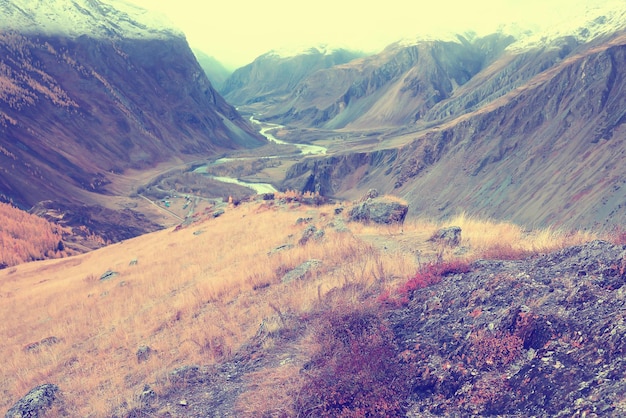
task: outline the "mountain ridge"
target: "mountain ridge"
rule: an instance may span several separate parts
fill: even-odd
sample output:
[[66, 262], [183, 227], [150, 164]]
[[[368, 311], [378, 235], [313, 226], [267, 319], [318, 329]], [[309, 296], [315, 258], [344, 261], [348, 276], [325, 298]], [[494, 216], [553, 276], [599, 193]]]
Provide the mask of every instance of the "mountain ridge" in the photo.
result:
[[[94, 0], [87, 2], [60, 2], [80, 14], [85, 14], [82, 6], [89, 7], [87, 22], [91, 25], [97, 13], [106, 14], [102, 26], [95, 30], [97, 37], [73, 34], [47, 35], [45, 25], [25, 33], [7, 30], [0, 31], [0, 49], [2, 53], [0, 64], [0, 197], [28, 210], [40, 201], [55, 201], [86, 218], [100, 205], [116, 211], [121, 207], [114, 201], [117, 178], [128, 172], [150, 170], [165, 163], [173, 167], [230, 150], [258, 147], [266, 142], [246, 120], [215, 91], [191, 51], [184, 36], [176, 32], [153, 30], [129, 18], [126, 12], [116, 12], [110, 5]], [[131, 224], [119, 226], [121, 230], [140, 231], [146, 226], [143, 222], [136, 224], [132, 216], [117, 219]], [[126, 27], [116, 30], [117, 20], [128, 22], [143, 35], [128, 39]], [[64, 14], [65, 10], [53, 10], [46, 4], [43, 10], [55, 12], [47, 18]], [[111, 37], [101, 36], [112, 28]]]
[[287, 176], [287, 184], [294, 187], [303, 186], [297, 179], [308, 179], [308, 184], [326, 189], [330, 195], [355, 194], [372, 186], [404, 196], [420, 213], [445, 217], [460, 211], [513, 220], [528, 225], [559, 225], [565, 227], [610, 228], [626, 217], [621, 200], [620, 148], [624, 140], [623, 94], [624, 90], [624, 75], [618, 63], [623, 62], [626, 37], [622, 32], [605, 44], [590, 45], [544, 71], [530, 77], [526, 83], [484, 106], [423, 131], [417, 130], [404, 133], [404, 140], [387, 141], [407, 144], [385, 150], [385, 140], [378, 145], [379, 150], [361, 153], [361, 158], [351, 158], [349, 154], [338, 155], [325, 159], [314, 159], [294, 165]]

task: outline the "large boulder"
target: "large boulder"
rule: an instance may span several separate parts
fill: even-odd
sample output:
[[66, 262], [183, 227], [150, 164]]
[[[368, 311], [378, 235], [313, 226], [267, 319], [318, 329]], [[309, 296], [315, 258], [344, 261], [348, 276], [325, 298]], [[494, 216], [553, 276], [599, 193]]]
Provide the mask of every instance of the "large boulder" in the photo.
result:
[[46, 412], [56, 403], [59, 403], [59, 386], [52, 384], [44, 384], [34, 388], [22, 398], [10, 409], [6, 413], [5, 418], [22, 418], [31, 417], [35, 418], [45, 416]]
[[408, 211], [408, 205], [395, 199], [384, 197], [377, 197], [368, 199], [354, 206], [348, 213], [348, 219], [351, 221], [367, 223], [373, 222], [379, 224], [403, 224]]

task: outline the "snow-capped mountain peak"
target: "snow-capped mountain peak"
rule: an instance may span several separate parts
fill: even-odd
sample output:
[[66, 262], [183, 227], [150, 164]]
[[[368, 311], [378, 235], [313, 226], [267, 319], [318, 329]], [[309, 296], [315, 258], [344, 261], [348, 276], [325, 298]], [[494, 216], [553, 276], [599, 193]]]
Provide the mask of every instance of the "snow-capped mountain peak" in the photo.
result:
[[585, 12], [577, 16], [570, 16], [564, 11], [563, 20], [559, 23], [548, 28], [539, 29], [535, 28], [531, 33], [526, 33], [525, 36], [516, 36], [518, 41], [509, 46], [509, 50], [521, 50], [535, 47], [548, 46], [556, 40], [561, 38], [570, 36], [575, 38], [579, 43], [585, 43], [600, 37], [610, 35], [618, 31], [626, 29], [626, 4], [621, 0], [617, 1], [610, 1], [585, 7]]
[[145, 10], [122, 0], [54, 0], [0, 0], [0, 30], [13, 30], [25, 33], [39, 33], [49, 35], [61, 35], [73, 37], [86, 35], [97, 38], [106, 37], [120, 37], [136, 39], [159, 38], [174, 36], [183, 36], [181, 31], [175, 29], [166, 17], [154, 12]]
[[281, 58], [289, 58], [301, 55], [310, 55], [314, 54], [327, 55], [331, 55], [336, 52], [343, 49], [348, 49], [339, 45], [320, 44], [318, 45], [300, 45], [288, 47], [283, 47], [271, 50], [266, 55], [275, 56]]

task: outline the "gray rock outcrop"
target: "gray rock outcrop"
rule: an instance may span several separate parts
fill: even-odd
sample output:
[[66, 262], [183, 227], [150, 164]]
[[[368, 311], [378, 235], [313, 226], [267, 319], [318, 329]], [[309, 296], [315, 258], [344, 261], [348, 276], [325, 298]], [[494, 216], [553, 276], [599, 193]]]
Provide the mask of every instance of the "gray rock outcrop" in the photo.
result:
[[368, 223], [372, 222], [379, 224], [403, 224], [409, 209], [408, 205], [395, 200], [383, 197], [370, 199], [358, 204], [351, 209], [348, 214], [348, 221]]
[[322, 265], [322, 261], [316, 259], [312, 259], [303, 263], [289, 272], [283, 276], [281, 280], [283, 283], [290, 282], [294, 280], [300, 280], [304, 278], [314, 269]]
[[446, 245], [451, 247], [455, 247], [459, 245], [461, 241], [461, 228], [457, 226], [449, 226], [451, 227], [442, 228], [435, 232], [429, 240]]
[[58, 386], [53, 384], [43, 384], [32, 389], [12, 407], [6, 413], [5, 418], [19, 418], [34, 417], [32, 418], [42, 417], [54, 404], [59, 402], [60, 391]]

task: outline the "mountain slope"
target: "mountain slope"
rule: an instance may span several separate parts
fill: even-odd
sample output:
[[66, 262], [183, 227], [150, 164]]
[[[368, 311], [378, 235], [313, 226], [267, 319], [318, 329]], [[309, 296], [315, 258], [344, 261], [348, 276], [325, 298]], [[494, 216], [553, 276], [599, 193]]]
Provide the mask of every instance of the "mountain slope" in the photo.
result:
[[[517, 417], [520, 411], [568, 411], [570, 416], [592, 406], [623, 413], [623, 354], [626, 344], [624, 336], [623, 257], [626, 247], [598, 241], [542, 256], [538, 254], [587, 241], [594, 235], [561, 235], [461, 217], [444, 224], [462, 228], [461, 252], [428, 239], [442, 226], [424, 221], [406, 223], [401, 231], [398, 226], [363, 225], [346, 219], [352, 204], [315, 206], [295, 205], [293, 194], [285, 194], [272, 201], [262, 200], [224, 208], [222, 217], [207, 216], [188, 227], [163, 230], [71, 258], [31, 263], [0, 271], [0, 313], [5, 320], [0, 323], [0, 353], [6, 364], [0, 376], [0, 410], [6, 411], [35, 386], [45, 383], [57, 385], [61, 393], [52, 416], [317, 416], [332, 416], [365, 410], [376, 416], [403, 416], [406, 411], [461, 416], [486, 415], [498, 407], [502, 413]], [[509, 261], [486, 261], [488, 253], [505, 256]], [[522, 261], [510, 261], [525, 254], [534, 256]], [[522, 393], [501, 389], [518, 386]]]
[[227, 78], [230, 76], [231, 72], [227, 69], [218, 61], [216, 59], [197, 49], [193, 50], [195, 56], [214, 88], [219, 91]]
[[285, 185], [297, 187], [307, 182], [330, 194], [351, 196], [372, 186], [399, 194], [407, 199], [419, 213], [443, 217], [462, 211], [502, 219], [509, 219], [528, 225], [560, 225], [568, 227], [610, 227], [626, 221], [623, 161], [626, 137], [626, 81], [626, 73], [623, 64], [626, 60], [626, 35], [622, 32], [610, 39], [584, 45], [572, 51], [565, 59], [531, 77], [521, 85], [478, 109], [430, 129], [408, 133], [404, 137], [384, 139], [390, 143], [409, 143], [402, 146], [379, 150], [331, 157], [326, 160], [311, 160], [292, 167]]
[[302, 79], [318, 70], [345, 63], [360, 56], [362, 54], [339, 48], [335, 49], [325, 46], [318, 46], [296, 51], [271, 51], [259, 57], [249, 64], [236, 70], [225, 82], [221, 90], [225, 98], [231, 103], [238, 105], [269, 101], [273, 102], [280, 99], [284, 95], [291, 92]]
[[[91, 202], [88, 192], [107, 193], [110, 173], [122, 173], [129, 169], [147, 169], [161, 162], [195, 160], [223, 150], [261, 145], [264, 141], [211, 86], [184, 39], [177, 31], [147, 26], [151, 21], [141, 21], [141, 10], [122, 3], [122, 12], [100, 1], [76, 1], [56, 0], [51, 3], [32, 1], [25, 4], [9, 2], [9, 8], [3, 8], [3, 28], [0, 34], [0, 157], [1, 161], [0, 196], [26, 208], [46, 199], [82, 204]], [[69, 17], [75, 19], [67, 34], [53, 23], [61, 23]]]

